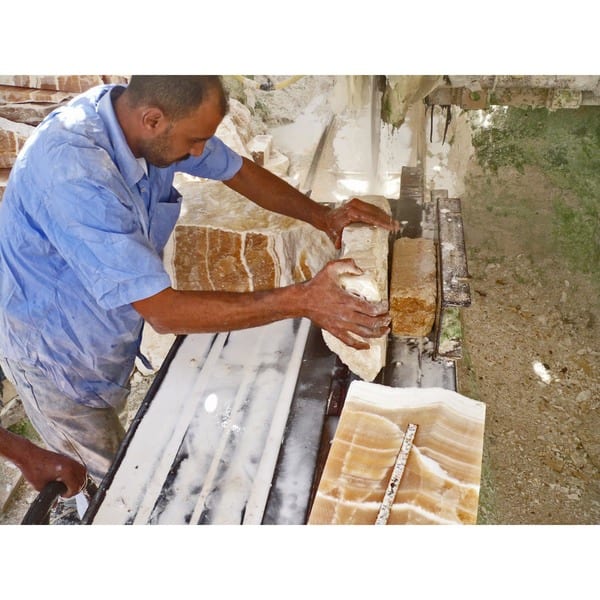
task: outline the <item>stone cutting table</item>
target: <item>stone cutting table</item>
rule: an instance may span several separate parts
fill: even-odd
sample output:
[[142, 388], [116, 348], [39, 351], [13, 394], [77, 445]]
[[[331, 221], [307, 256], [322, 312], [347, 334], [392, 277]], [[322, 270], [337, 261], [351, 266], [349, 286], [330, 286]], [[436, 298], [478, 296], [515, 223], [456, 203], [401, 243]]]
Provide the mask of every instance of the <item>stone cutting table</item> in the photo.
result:
[[[305, 524], [350, 383], [356, 378], [325, 345], [321, 332], [305, 319], [287, 320], [247, 330], [215, 334], [198, 334], [177, 338], [133, 422], [116, 459], [84, 517], [85, 524]], [[434, 330], [430, 339], [406, 339], [389, 336], [387, 361], [374, 382], [394, 387], [439, 387], [456, 391], [455, 363], [437, 355], [434, 341], [440, 337]], [[419, 169], [405, 168], [400, 196], [391, 202], [395, 217], [406, 223], [404, 234], [422, 236], [421, 177]]]

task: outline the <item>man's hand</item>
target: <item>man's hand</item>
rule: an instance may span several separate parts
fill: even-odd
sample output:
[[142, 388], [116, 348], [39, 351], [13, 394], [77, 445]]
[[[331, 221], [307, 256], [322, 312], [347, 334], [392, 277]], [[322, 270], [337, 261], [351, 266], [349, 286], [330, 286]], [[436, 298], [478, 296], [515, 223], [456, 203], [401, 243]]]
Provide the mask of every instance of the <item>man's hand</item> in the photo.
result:
[[87, 478], [87, 472], [85, 467], [69, 457], [44, 449], [25, 438], [0, 427], [0, 455], [4, 456], [18, 467], [27, 481], [39, 492], [49, 483], [53, 481], [59, 481], [64, 483], [68, 490], [62, 495], [66, 498], [74, 496], [83, 488]]
[[395, 232], [399, 230], [400, 224], [390, 216], [378, 207], [372, 204], [362, 201], [357, 198], [354, 198], [338, 207], [330, 210], [326, 217], [326, 232], [338, 250], [341, 246], [341, 242], [343, 229], [348, 225], [352, 223], [363, 223], [381, 227], [389, 231]]
[[282, 179], [247, 158], [243, 158], [242, 167], [234, 177], [224, 183], [229, 187], [267, 210], [305, 221], [327, 234], [338, 249], [341, 245], [341, 237], [344, 227], [352, 223], [363, 223], [384, 228], [395, 232], [399, 230], [400, 224], [377, 206], [354, 198], [333, 209], [313, 200]]
[[62, 496], [68, 499], [82, 490], [87, 478], [87, 472], [84, 466], [69, 457], [36, 446], [31, 452], [31, 459], [27, 460], [19, 465], [26, 480], [39, 492], [49, 483], [53, 481], [59, 481], [64, 483], [68, 490]]
[[390, 316], [388, 310], [387, 302], [372, 303], [365, 300], [344, 290], [340, 284], [340, 276], [348, 274], [360, 275], [362, 271], [358, 268], [352, 259], [343, 259], [329, 262], [314, 278], [302, 284], [306, 293], [305, 303], [306, 309], [306, 316], [318, 326], [328, 331], [347, 345], [356, 349], [368, 349], [370, 345], [355, 338], [352, 334], [358, 335], [362, 338], [377, 338], [389, 333]]

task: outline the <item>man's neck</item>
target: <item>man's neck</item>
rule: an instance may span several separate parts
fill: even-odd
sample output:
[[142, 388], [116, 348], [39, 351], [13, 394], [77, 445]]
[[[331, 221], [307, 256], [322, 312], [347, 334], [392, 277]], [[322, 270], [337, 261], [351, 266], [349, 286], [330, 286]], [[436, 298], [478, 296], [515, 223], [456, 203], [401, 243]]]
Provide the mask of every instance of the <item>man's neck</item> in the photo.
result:
[[137, 158], [141, 157], [133, 132], [134, 126], [133, 119], [134, 115], [129, 106], [125, 88], [118, 86], [111, 90], [111, 99], [117, 120], [122, 130], [127, 143], [133, 154]]

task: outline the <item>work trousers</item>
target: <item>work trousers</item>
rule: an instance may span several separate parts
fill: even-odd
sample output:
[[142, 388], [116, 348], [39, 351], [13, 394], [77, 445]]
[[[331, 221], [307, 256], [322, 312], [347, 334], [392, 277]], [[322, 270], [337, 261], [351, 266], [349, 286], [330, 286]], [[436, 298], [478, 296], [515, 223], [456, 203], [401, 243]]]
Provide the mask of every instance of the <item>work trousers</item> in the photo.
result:
[[81, 463], [86, 467], [90, 475], [98, 485], [107, 472], [124, 437], [125, 431], [119, 417], [125, 406], [128, 393], [125, 389], [122, 400], [111, 406], [107, 404], [105, 408], [89, 407], [68, 396], [38, 370], [7, 359], [0, 359], [0, 367], [6, 377], [15, 386], [25, 411], [33, 426], [49, 449], [68, 456]]

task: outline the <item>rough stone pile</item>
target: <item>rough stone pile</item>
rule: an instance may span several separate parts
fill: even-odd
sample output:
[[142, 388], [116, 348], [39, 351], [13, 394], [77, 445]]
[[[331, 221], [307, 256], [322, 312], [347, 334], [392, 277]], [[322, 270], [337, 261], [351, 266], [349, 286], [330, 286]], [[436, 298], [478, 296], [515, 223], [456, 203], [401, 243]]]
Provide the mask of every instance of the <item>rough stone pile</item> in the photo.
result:
[[37, 125], [54, 109], [67, 102], [76, 95], [96, 85], [117, 82], [125, 82], [127, 78], [120, 76], [84, 75], [45, 76], [22, 75], [0, 75], [0, 201], [4, 192], [10, 171], [20, 150]]

